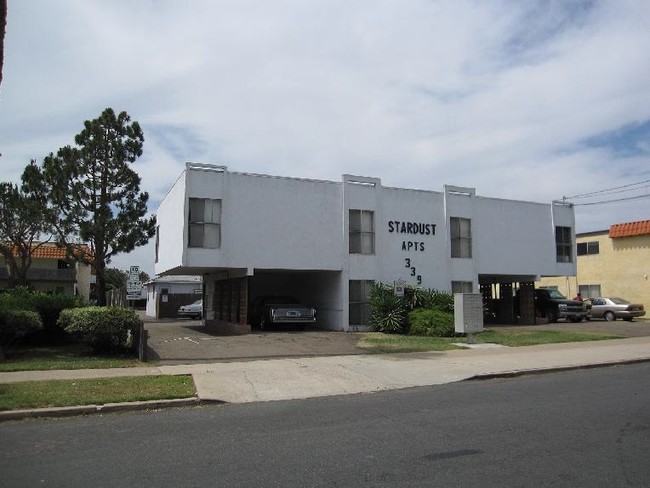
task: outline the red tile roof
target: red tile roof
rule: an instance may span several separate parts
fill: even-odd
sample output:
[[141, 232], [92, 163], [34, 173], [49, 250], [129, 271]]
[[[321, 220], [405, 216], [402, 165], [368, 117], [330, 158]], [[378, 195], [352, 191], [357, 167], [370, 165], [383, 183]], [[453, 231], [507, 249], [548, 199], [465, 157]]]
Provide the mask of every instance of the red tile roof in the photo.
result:
[[609, 237], [613, 238], [630, 237], [650, 234], [650, 220], [643, 220], [645, 221], [640, 221], [611, 225], [609, 231]]
[[[42, 245], [33, 251], [32, 256], [33, 259], [66, 259], [67, 256], [65, 247], [59, 247], [52, 243], [47, 243]], [[82, 245], [79, 252], [83, 252], [87, 255], [90, 255], [90, 249], [87, 245]]]

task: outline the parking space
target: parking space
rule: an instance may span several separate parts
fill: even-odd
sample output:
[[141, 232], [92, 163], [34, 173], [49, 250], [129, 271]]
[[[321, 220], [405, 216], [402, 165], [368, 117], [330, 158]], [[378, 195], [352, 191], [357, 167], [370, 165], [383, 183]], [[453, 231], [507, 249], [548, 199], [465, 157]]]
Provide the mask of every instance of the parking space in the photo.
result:
[[354, 334], [310, 328], [303, 330], [282, 329], [261, 331], [253, 330], [252, 334], [229, 336], [217, 335], [214, 329], [202, 325], [200, 321], [188, 319], [156, 319], [145, 318], [145, 326], [148, 332], [148, 358], [163, 364], [183, 364], [213, 362], [250, 360], [268, 358], [364, 354], [364, 350], [355, 347], [356, 338]]

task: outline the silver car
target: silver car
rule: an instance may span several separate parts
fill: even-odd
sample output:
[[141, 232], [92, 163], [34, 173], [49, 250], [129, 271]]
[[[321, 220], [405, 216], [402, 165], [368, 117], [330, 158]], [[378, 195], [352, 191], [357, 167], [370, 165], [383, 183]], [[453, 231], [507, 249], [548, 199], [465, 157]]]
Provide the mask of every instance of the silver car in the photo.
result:
[[180, 317], [188, 317], [192, 318], [201, 319], [202, 317], [202, 299], [200, 299], [191, 304], [182, 306], [178, 309], [177, 314]]
[[603, 318], [608, 321], [615, 321], [618, 317], [630, 322], [635, 317], [639, 317], [645, 315], [645, 311], [642, 304], [633, 304], [628, 301], [618, 297], [599, 297], [586, 300], [588, 311], [588, 318]]

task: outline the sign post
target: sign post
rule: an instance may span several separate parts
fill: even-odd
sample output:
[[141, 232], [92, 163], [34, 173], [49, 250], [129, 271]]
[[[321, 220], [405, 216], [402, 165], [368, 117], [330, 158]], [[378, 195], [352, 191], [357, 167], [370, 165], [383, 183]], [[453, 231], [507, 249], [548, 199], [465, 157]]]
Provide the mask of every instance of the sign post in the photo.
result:
[[127, 300], [139, 300], [141, 297], [142, 283], [140, 280], [140, 266], [131, 266], [129, 272], [129, 277], [126, 288], [127, 296], [126, 295]]

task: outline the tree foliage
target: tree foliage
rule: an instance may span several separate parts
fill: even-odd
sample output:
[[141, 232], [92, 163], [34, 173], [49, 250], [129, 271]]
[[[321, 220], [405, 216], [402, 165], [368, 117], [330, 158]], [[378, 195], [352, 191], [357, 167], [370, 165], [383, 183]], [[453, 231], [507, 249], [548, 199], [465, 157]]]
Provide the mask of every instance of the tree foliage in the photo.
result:
[[27, 274], [32, 262], [32, 256], [36, 250], [50, 240], [51, 236], [43, 239], [43, 235], [48, 233], [52, 230], [47, 217], [49, 211], [45, 200], [36, 194], [25, 192], [15, 184], [2, 182], [0, 186], [0, 252], [4, 257], [9, 267], [9, 283], [10, 287], [18, 285], [23, 286], [29, 285]]
[[69, 236], [77, 236], [83, 242], [89, 243], [92, 254], [85, 259], [96, 269], [98, 301], [100, 305], [105, 304], [106, 279], [105, 274], [106, 266], [117, 253], [129, 252], [138, 246], [145, 245], [155, 232], [156, 216], [146, 217], [149, 193], [140, 191], [140, 177], [129, 165], [141, 157], [144, 138], [141, 128], [125, 111], [118, 114], [108, 107], [97, 119], [85, 121], [84, 128], [75, 138], [75, 146], [66, 146], [46, 157], [41, 167], [31, 163], [26, 169], [22, 179], [29, 189], [46, 194], [51, 208], [58, 211], [57, 228], [58, 238], [70, 248], [75, 246]]
[[106, 283], [106, 290], [114, 289], [118, 289], [125, 288], [127, 283], [128, 277], [128, 272], [124, 271], [117, 268], [107, 268], [105, 273]]

